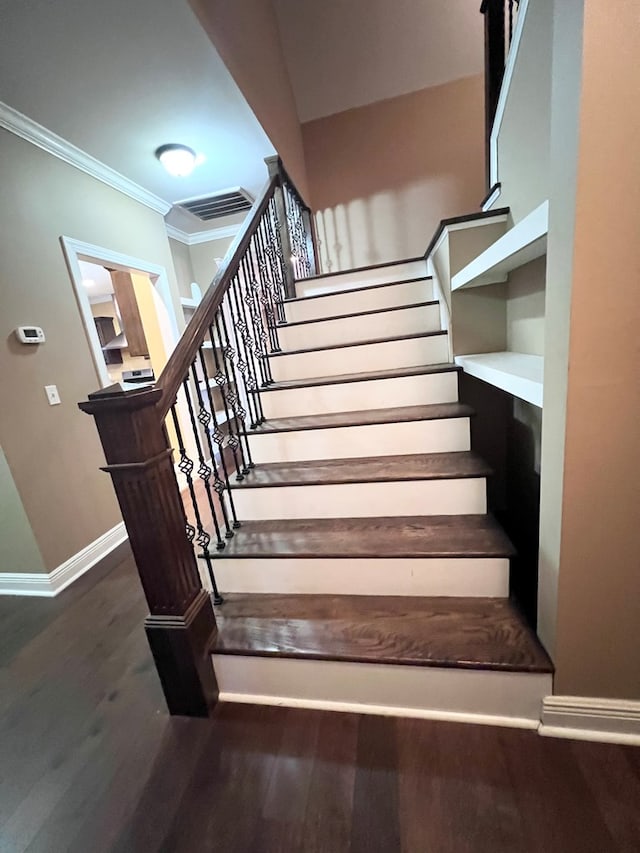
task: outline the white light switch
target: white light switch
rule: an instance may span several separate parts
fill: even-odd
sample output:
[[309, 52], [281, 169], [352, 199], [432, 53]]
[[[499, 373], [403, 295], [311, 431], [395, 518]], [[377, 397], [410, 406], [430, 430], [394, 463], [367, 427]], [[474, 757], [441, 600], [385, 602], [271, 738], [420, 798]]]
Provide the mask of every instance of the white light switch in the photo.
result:
[[61, 402], [57, 387], [56, 385], [49, 385], [45, 387], [45, 392], [47, 396], [48, 401], [51, 406], [60, 404]]

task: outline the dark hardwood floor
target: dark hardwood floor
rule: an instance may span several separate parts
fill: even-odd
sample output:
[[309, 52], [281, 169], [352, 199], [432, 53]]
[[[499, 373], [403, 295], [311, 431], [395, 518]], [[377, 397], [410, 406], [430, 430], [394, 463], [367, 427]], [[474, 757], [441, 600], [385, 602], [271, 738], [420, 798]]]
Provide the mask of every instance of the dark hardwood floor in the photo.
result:
[[94, 570], [55, 599], [0, 598], [0, 852], [5, 853], [81, 853], [228, 852], [339, 853], [636, 853], [640, 848], [640, 749], [548, 739], [527, 731], [255, 706], [219, 706], [214, 720], [168, 718], [142, 627], [145, 608], [130, 558], [117, 565]]

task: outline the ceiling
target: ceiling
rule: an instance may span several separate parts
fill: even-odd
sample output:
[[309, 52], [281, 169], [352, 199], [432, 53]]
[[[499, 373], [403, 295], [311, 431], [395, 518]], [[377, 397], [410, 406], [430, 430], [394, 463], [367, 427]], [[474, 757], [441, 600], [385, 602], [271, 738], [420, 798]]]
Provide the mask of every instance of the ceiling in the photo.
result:
[[[0, 0], [0, 100], [47, 128], [169, 203], [239, 185], [256, 196], [267, 177], [263, 158], [276, 152], [185, 0], [20, 0]], [[153, 156], [158, 145], [173, 142], [185, 143], [207, 158], [188, 178], [172, 178]], [[213, 227], [189, 216], [178, 223], [185, 230], [195, 231]]]
[[303, 122], [483, 72], [484, 66], [483, 16], [479, 12], [480, 0], [321, 0], [273, 0], [278, 18], [286, 61], [294, 92], [299, 118]]

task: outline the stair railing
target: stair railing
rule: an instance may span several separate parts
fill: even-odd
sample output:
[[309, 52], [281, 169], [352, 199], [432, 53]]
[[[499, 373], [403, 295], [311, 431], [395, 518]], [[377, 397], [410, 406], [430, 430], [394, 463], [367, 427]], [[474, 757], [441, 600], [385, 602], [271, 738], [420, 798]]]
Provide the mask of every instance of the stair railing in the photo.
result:
[[118, 383], [89, 395], [81, 410], [94, 416], [107, 463], [104, 468], [111, 476], [149, 608], [145, 627], [171, 714], [204, 716], [217, 699], [217, 685], [207, 650], [216, 624], [210, 596], [203, 584], [197, 564], [204, 565], [215, 603], [222, 603], [214, 572], [214, 554], [223, 550], [241, 523], [234, 504], [230, 481], [246, 478], [254, 464], [248, 432], [265, 421], [261, 391], [273, 382], [269, 357], [280, 350], [279, 331], [286, 322], [283, 302], [295, 294], [294, 279], [308, 276], [317, 270], [310, 212], [277, 158], [268, 158], [269, 179], [155, 385], [128, 389]]
[[485, 127], [487, 189], [490, 189], [490, 141], [507, 59], [520, 0], [482, 0], [480, 11], [484, 16], [485, 72]]

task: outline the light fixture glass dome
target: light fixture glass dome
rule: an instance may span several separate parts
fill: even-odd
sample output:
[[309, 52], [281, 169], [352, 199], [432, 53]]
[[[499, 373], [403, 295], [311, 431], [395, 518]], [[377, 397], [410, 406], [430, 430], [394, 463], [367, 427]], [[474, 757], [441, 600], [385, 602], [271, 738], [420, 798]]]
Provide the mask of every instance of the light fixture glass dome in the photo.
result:
[[155, 155], [170, 175], [177, 177], [186, 177], [192, 172], [196, 165], [197, 158], [195, 151], [187, 146], [179, 144], [168, 144], [159, 147], [156, 151]]

